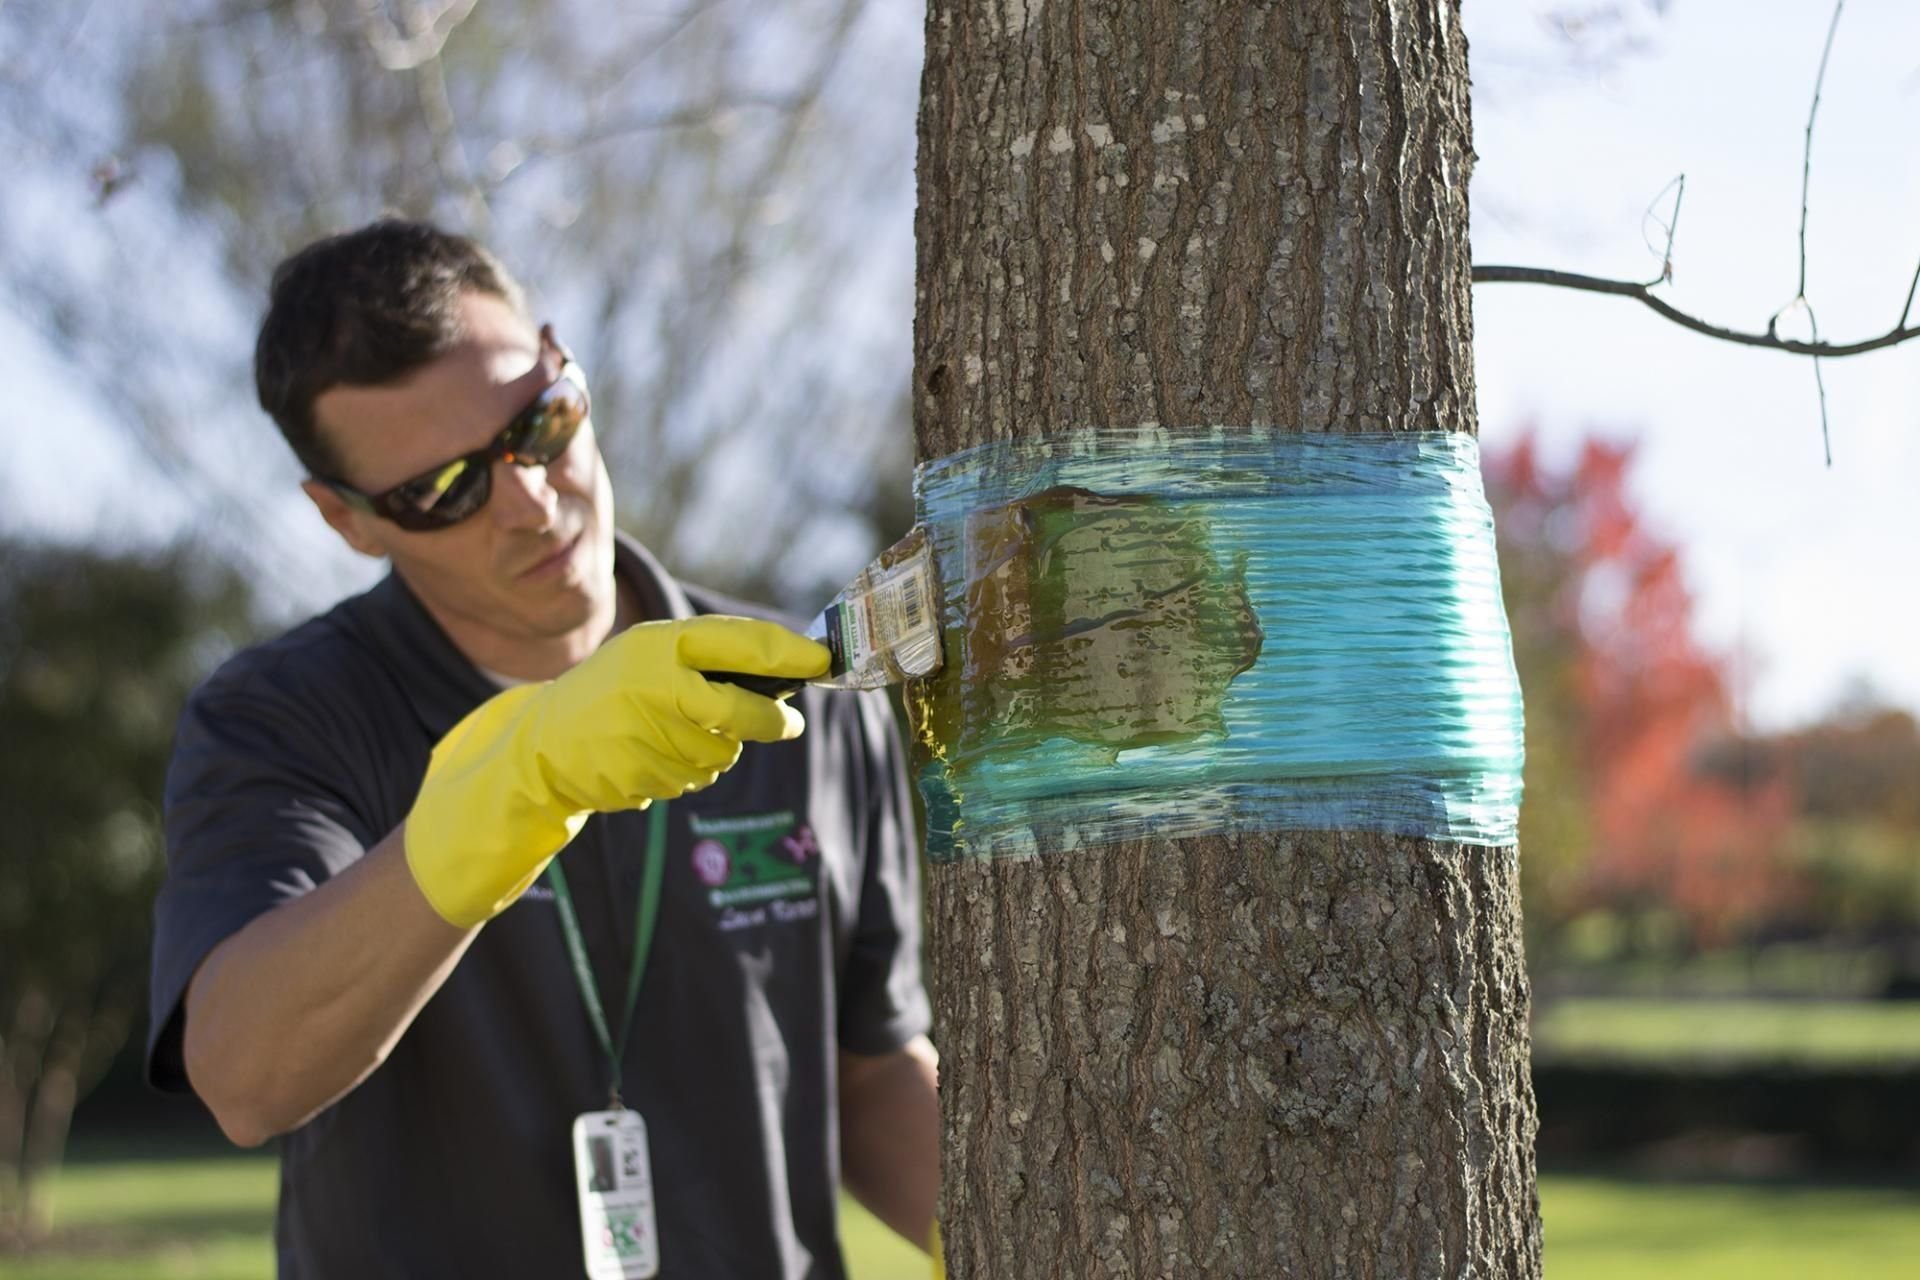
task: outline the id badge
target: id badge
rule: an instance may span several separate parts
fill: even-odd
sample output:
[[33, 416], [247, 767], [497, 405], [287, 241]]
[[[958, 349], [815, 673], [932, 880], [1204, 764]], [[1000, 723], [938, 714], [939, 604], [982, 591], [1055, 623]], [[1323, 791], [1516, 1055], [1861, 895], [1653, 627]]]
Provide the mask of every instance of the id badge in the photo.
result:
[[587, 1276], [592, 1280], [645, 1280], [659, 1272], [659, 1256], [653, 1188], [644, 1122], [635, 1111], [623, 1110], [587, 1112], [573, 1122], [572, 1137]]

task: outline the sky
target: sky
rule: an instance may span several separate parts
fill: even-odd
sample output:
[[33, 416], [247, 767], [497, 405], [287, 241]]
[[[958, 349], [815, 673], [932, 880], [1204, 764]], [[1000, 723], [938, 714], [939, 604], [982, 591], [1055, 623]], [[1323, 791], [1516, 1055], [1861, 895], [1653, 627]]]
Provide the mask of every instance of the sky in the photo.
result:
[[[1865, 681], [1891, 702], [1920, 708], [1920, 342], [1823, 363], [1834, 462], [1825, 465], [1816, 378], [1810, 360], [1694, 336], [1630, 300], [1535, 286], [1481, 285], [1474, 290], [1476, 367], [1483, 442], [1495, 449], [1531, 424], [1562, 455], [1589, 433], [1638, 440], [1633, 486], [1652, 525], [1681, 547], [1704, 641], [1741, 659], [1746, 723], [1764, 731], [1818, 715]], [[1667, 301], [1723, 327], [1756, 332], [1798, 292], [1801, 181], [1809, 105], [1833, 6], [1823, 0], [1669, 0], [1665, 6], [1625, 4], [1627, 23], [1592, 27], [1582, 45], [1569, 46], [1533, 2], [1474, 0], [1464, 6], [1474, 78], [1473, 259], [1643, 281], [1657, 277], [1666, 234], [1644, 215], [1675, 175], [1686, 174]], [[1813, 133], [1807, 237], [1807, 295], [1829, 341], [1866, 339], [1894, 328], [1920, 258], [1920, 4], [1910, 0], [1851, 0], [1838, 27]], [[1782, 335], [1808, 337], [1802, 314], [1781, 318]]]
[[[1806, 359], [1734, 346], [1688, 333], [1628, 300], [1530, 286], [1480, 285], [1474, 294], [1481, 435], [1491, 449], [1536, 429], [1551, 456], [1566, 456], [1592, 433], [1639, 442], [1632, 486], [1652, 527], [1681, 546], [1705, 642], [1740, 659], [1743, 719], [1755, 730], [1779, 729], [1817, 715], [1864, 682], [1886, 699], [1920, 710], [1920, 343], [1823, 364], [1834, 461], [1826, 466], [1814, 369]], [[1477, 162], [1471, 193], [1473, 258], [1644, 281], [1659, 274], [1664, 233], [1647, 215], [1677, 174], [1686, 174], [1668, 300], [1722, 326], [1756, 331], [1796, 293], [1804, 128], [1832, 6], [1825, 0], [1467, 0]], [[1807, 290], [1827, 338], [1850, 341], [1894, 326], [1920, 253], [1920, 21], [1915, 0], [1850, 0], [1838, 29], [1814, 133], [1807, 241]], [[70, 538], [163, 539], [194, 515], [177, 491], [142, 483], [143, 460], [127, 454], [104, 406], [66, 374], [32, 328], [0, 306], [0, 377], [59, 430], [0, 470], [0, 522]], [[315, 569], [301, 578], [326, 597], [370, 580], [376, 570], [336, 549], [290, 485], [274, 517], [312, 537]], [[875, 234], [876, 248], [911, 273], [911, 189], [902, 187], [897, 225]], [[39, 244], [56, 245], [74, 193], [50, 192], [34, 219]], [[1783, 318], [1782, 333], [1804, 336], [1804, 315]], [[1584, 25], [1552, 21], [1553, 13], [1591, 15]], [[907, 13], [897, 39], [911, 41], [915, 24]]]

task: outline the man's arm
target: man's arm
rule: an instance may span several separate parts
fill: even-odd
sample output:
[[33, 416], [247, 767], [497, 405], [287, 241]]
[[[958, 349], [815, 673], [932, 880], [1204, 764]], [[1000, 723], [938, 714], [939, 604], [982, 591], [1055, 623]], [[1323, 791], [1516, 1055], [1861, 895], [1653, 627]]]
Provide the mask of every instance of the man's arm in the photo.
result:
[[939, 1183], [937, 1077], [938, 1055], [924, 1034], [889, 1055], [865, 1056], [842, 1051], [839, 1056], [839, 1101], [843, 1180], [857, 1200], [902, 1237], [925, 1250], [931, 1239]]
[[383, 1062], [428, 999], [443, 984], [479, 929], [450, 925], [430, 905], [407, 868], [401, 826], [377, 843], [364, 857], [303, 895], [258, 916], [209, 952], [186, 991], [183, 1054], [189, 1081], [232, 1141], [248, 1148], [298, 1127], [359, 1084]]
[[181, 1052], [189, 1081], [235, 1143], [251, 1146], [301, 1125], [375, 1071], [456, 964], [481, 924], [514, 902], [593, 813], [628, 810], [708, 786], [739, 757], [744, 742], [797, 738], [805, 723], [790, 707], [731, 685], [708, 682], [698, 673], [712, 669], [800, 679], [820, 675], [830, 662], [825, 647], [769, 623], [723, 617], [641, 623], [615, 636], [579, 665], [549, 683], [517, 686], [481, 704], [440, 740], [406, 821], [362, 855], [301, 896], [259, 914], [209, 951], [186, 986]]

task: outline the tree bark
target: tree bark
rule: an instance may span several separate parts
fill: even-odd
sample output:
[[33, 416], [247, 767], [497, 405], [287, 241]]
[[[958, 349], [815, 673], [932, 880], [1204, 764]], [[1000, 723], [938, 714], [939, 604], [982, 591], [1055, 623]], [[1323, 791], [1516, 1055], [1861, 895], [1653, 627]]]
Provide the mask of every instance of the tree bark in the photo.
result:
[[[1539, 1275], [1540, 1249], [1516, 852], [1344, 831], [1244, 839], [1147, 840], [933, 868], [929, 908], [944, 1121], [942, 1215], [952, 1276], [965, 1277], [1514, 1277]], [[1283, 3], [1181, 3], [1177, 0], [931, 0], [920, 125], [915, 420], [923, 460], [981, 443], [1087, 428], [1475, 431], [1466, 188], [1471, 163], [1467, 64], [1456, 4], [1441, 0], [1289, 0]]]

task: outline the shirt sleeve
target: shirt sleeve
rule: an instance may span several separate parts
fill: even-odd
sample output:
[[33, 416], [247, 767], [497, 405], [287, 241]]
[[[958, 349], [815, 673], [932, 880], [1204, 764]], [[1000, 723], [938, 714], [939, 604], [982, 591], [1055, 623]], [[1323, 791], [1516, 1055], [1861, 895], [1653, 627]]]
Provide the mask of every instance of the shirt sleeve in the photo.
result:
[[863, 758], [852, 765], [865, 784], [864, 862], [857, 920], [842, 977], [838, 1037], [840, 1047], [855, 1054], [876, 1055], [892, 1052], [929, 1029], [932, 1015], [921, 972], [920, 862], [914, 815], [898, 730], [884, 693], [860, 693], [857, 726]]
[[146, 1067], [149, 1082], [167, 1091], [189, 1091], [182, 1054], [185, 992], [208, 952], [257, 916], [308, 891], [363, 855], [378, 838], [355, 813], [337, 731], [323, 702], [296, 696], [262, 675], [220, 673], [196, 691], [181, 714], [164, 796], [167, 873], [156, 899]]

